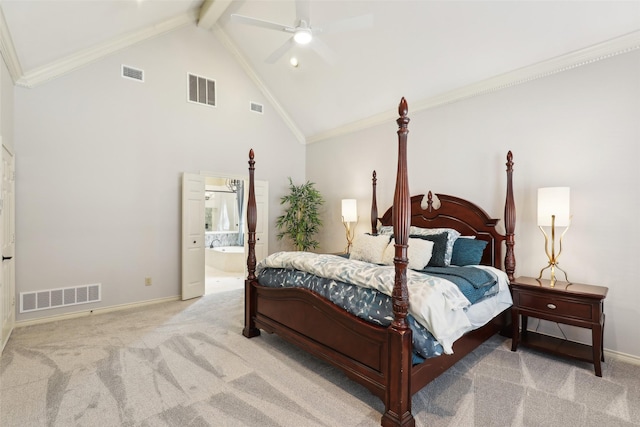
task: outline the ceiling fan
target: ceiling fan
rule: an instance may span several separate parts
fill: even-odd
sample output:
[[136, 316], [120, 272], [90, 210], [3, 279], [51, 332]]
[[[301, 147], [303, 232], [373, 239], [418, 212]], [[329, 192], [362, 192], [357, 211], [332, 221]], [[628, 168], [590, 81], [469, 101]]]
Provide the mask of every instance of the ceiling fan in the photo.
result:
[[359, 29], [369, 28], [373, 26], [373, 17], [371, 14], [354, 17], [326, 24], [321, 28], [311, 26], [309, 15], [309, 0], [296, 0], [296, 20], [293, 26], [281, 24], [236, 14], [230, 16], [231, 20], [235, 22], [284, 32], [291, 34], [290, 38], [270, 55], [266, 60], [267, 63], [273, 64], [295, 45], [308, 45], [326, 61], [330, 63], [335, 63], [334, 55], [331, 49], [316, 36], [320, 33], [326, 34]]

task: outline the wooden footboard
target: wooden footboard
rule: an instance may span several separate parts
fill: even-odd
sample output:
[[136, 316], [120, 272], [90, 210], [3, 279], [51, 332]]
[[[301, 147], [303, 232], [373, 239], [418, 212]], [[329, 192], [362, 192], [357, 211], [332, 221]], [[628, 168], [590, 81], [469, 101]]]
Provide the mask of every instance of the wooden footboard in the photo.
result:
[[[375, 395], [384, 401], [387, 379], [385, 375], [388, 368], [388, 335], [387, 328], [371, 324], [347, 312], [311, 291], [301, 288], [269, 288], [254, 282], [252, 291], [255, 295], [257, 311], [254, 317], [256, 327], [270, 333], [274, 333], [291, 343], [342, 370], [347, 376], [367, 388]], [[466, 334], [454, 343], [453, 354], [431, 358], [411, 367], [411, 395], [416, 393], [433, 380], [482, 344], [489, 338], [507, 327], [510, 309], [507, 309], [486, 325]]]
[[341, 369], [350, 377], [367, 388], [374, 394], [382, 399], [385, 391], [388, 347], [386, 328], [373, 325], [345, 311], [309, 290], [298, 288], [269, 288], [253, 283], [258, 308], [254, 318], [256, 327], [277, 335], [318, 357]]

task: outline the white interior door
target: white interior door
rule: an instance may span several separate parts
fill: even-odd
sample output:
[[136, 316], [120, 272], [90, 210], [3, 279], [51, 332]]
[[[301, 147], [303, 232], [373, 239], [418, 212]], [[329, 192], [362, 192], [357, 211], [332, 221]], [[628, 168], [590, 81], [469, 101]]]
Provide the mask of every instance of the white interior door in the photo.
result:
[[200, 175], [183, 173], [182, 198], [182, 296], [183, 300], [194, 298], [204, 295], [205, 289], [205, 177]]
[[13, 154], [3, 145], [2, 150], [1, 175], [2, 179], [1, 188], [0, 211], [0, 245], [2, 249], [2, 264], [0, 278], [0, 319], [1, 323], [0, 346], [0, 352], [4, 349], [15, 324], [15, 222], [15, 162]]

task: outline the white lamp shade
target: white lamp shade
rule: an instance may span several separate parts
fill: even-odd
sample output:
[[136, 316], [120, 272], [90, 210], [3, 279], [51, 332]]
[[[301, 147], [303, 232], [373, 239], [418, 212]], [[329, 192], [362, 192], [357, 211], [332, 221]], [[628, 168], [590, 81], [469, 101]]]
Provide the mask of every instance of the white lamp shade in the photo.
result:
[[547, 188], [538, 188], [538, 226], [552, 226], [552, 216], [555, 215], [555, 226], [562, 227], [569, 226], [570, 220], [570, 187], [547, 187]]
[[342, 199], [342, 216], [344, 222], [357, 222], [357, 203], [356, 199]]

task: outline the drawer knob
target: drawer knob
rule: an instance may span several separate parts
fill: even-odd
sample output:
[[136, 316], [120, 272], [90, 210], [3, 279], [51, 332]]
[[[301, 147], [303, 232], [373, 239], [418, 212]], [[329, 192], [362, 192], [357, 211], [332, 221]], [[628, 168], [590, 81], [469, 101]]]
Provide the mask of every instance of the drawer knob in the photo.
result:
[[550, 303], [546, 305], [549, 309], [553, 309], [552, 310], [557, 308], [558, 307], [554, 304]]

